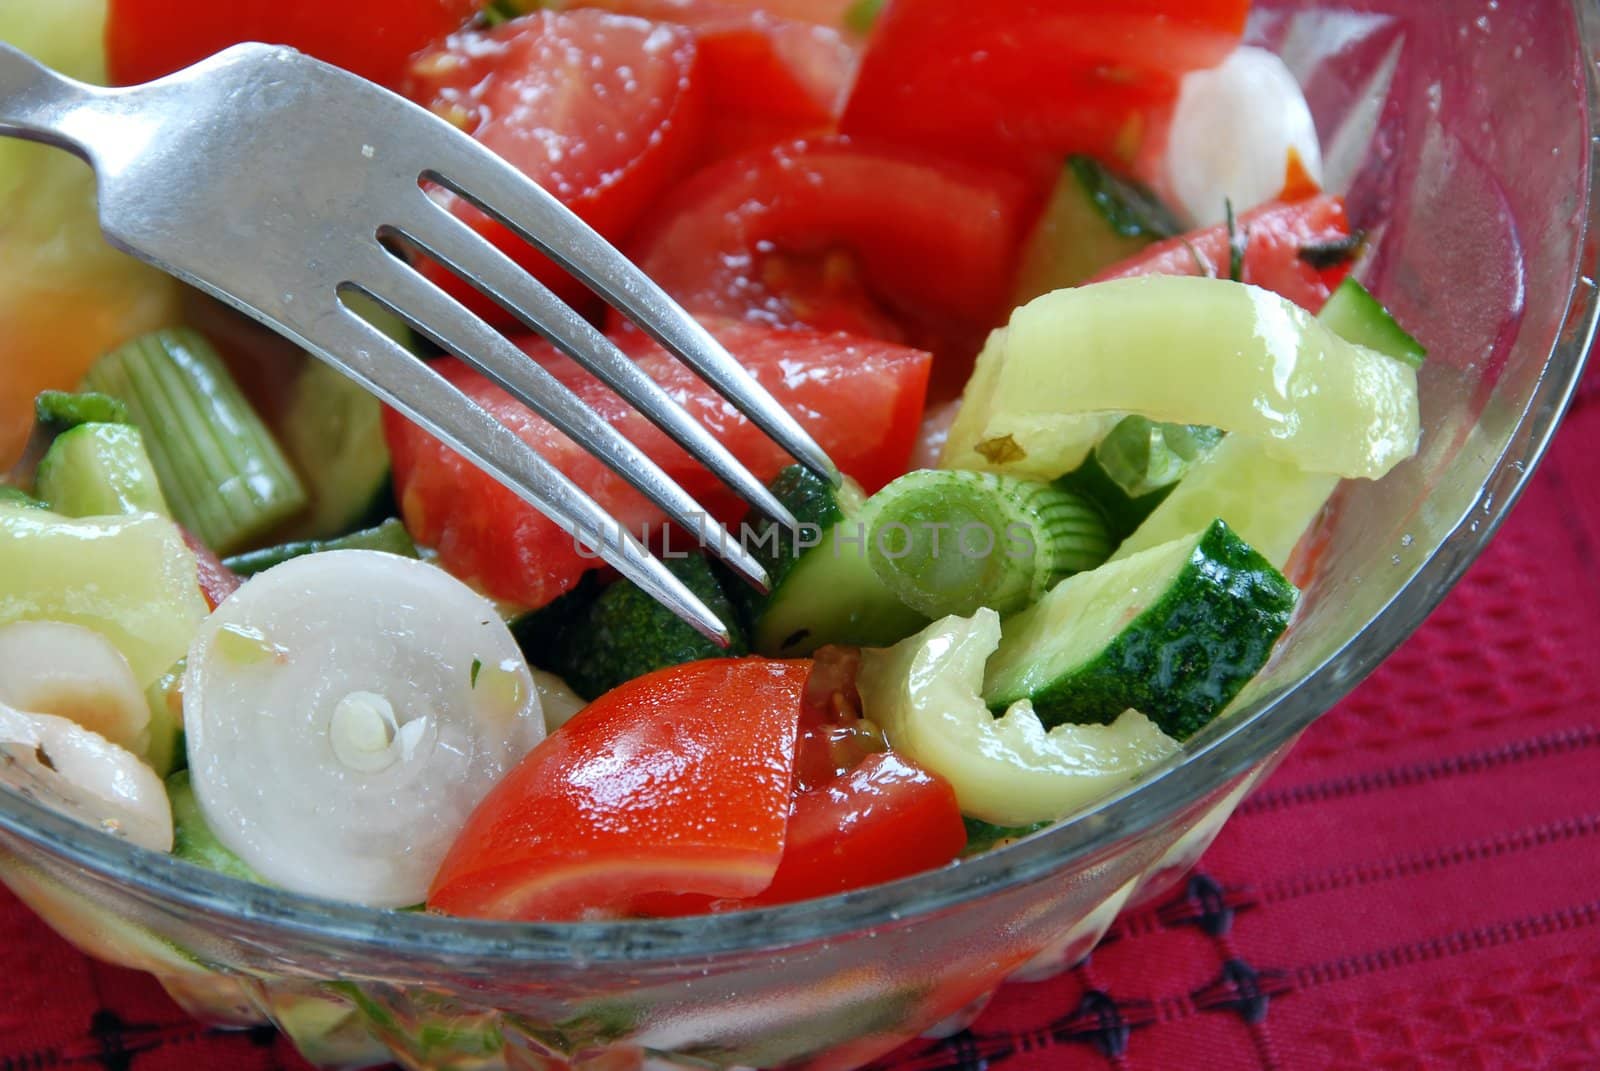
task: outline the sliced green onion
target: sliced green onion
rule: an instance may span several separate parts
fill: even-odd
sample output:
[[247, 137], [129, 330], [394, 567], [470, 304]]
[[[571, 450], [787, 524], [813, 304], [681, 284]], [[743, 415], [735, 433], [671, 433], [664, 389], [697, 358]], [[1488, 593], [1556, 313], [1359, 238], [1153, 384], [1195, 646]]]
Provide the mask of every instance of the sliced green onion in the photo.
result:
[[308, 500], [303, 485], [211, 346], [192, 330], [176, 329], [148, 334], [97, 360], [85, 380], [85, 386], [125, 402], [135, 424], [145, 433], [150, 456], [174, 518], [219, 554], [236, 550], [304, 508]]
[[401, 522], [392, 518], [375, 527], [330, 540], [292, 542], [235, 555], [224, 560], [223, 564], [238, 576], [248, 577], [302, 555], [339, 550], [376, 550], [411, 558], [419, 558], [418, 549]]
[[908, 606], [928, 616], [969, 615], [986, 606], [1007, 614], [1034, 602], [1064, 577], [1100, 565], [1113, 548], [1101, 513], [1078, 493], [1044, 483], [986, 473], [920, 470], [899, 478], [869, 499], [863, 511], [862, 538], [867, 545], [861, 549], [884, 584]]

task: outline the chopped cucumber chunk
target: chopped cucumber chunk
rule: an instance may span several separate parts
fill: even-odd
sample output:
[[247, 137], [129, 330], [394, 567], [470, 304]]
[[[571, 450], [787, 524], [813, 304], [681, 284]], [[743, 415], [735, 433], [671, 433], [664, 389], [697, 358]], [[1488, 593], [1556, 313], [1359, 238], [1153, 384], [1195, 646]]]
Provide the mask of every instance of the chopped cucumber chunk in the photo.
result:
[[146, 512], [166, 516], [170, 513], [139, 429], [127, 424], [87, 423], [78, 425], [58, 436], [38, 465], [35, 489], [56, 511], [70, 517], [82, 517], [142, 513]]
[[[1081, 494], [1099, 506], [1113, 540], [1123, 540], [1138, 527], [1184, 477], [1194, 463], [1209, 452], [1222, 438], [1222, 431], [1207, 426], [1160, 423], [1135, 415], [1124, 418], [1098, 443], [1080, 467], [1060, 479], [1057, 484]], [[1194, 525], [1183, 532], [1192, 532], [1201, 525]]]
[[1045, 724], [1111, 722], [1129, 708], [1140, 710], [1169, 735], [1183, 741], [1208, 723], [1264, 665], [1275, 643], [1287, 627], [1299, 593], [1268, 561], [1218, 520], [1197, 535], [1165, 544], [1065, 580], [1038, 603], [1007, 621], [1000, 647], [987, 666], [983, 695], [997, 711], [1025, 698]]
[[279, 431], [284, 449], [293, 462], [308, 491], [311, 507], [293, 521], [286, 535], [293, 540], [320, 540], [342, 535], [360, 524], [370, 524], [376, 507], [388, 493], [390, 461], [382, 426], [382, 405], [376, 398], [332, 367], [313, 360], [305, 365], [295, 382]]
[[123, 400], [145, 437], [153, 465], [175, 518], [217, 553], [230, 553], [302, 510], [307, 503], [306, 490], [208, 342], [188, 328], [148, 334], [100, 358], [86, 375], [85, 386]]
[[985, 663], [1001, 641], [1001, 622], [995, 611], [983, 609], [970, 619], [948, 617], [890, 649], [864, 651], [858, 682], [865, 716], [882, 726], [893, 748], [949, 781], [963, 813], [1001, 827], [1021, 827], [1055, 820], [1129, 785], [1146, 769], [1178, 753], [1180, 746], [1137, 711], [1129, 710], [1110, 725], [1061, 724], [1047, 729], [1025, 698], [997, 718], [979, 695]]
[[741, 584], [729, 589], [739, 603], [749, 624], [751, 649], [768, 656], [787, 657], [806, 655], [827, 644], [878, 646], [890, 644], [918, 630], [927, 618], [908, 606], [884, 585], [869, 561], [867, 527], [860, 516], [866, 499], [858, 487], [848, 480], [837, 489], [801, 466], [791, 466], [778, 475], [771, 489], [803, 527], [798, 534], [765, 520], [753, 526], [757, 534], [748, 549], [767, 568], [772, 585], [765, 596]]
[[1014, 302], [1018, 306], [1050, 291], [1079, 285], [1103, 270], [1137, 254], [1153, 242], [1176, 235], [1183, 229], [1168, 208], [1145, 186], [1116, 174], [1091, 157], [1076, 154], [1068, 159], [1040, 219], [1024, 248]]
[[1426, 349], [1397, 323], [1392, 316], [1365, 287], [1352, 277], [1347, 277], [1335, 291], [1318, 316], [1319, 321], [1348, 341], [1382, 353], [1414, 368], [1420, 368], [1426, 358]]
[[123, 424], [131, 423], [131, 417], [126, 405], [111, 396], [94, 392], [71, 392], [48, 390], [39, 393], [35, 400], [35, 424], [48, 434], [57, 435], [83, 424], [94, 423]]
[[732, 629], [732, 645], [722, 649], [626, 579], [612, 584], [572, 617], [544, 650], [531, 650], [529, 660], [559, 676], [577, 695], [591, 701], [618, 685], [658, 669], [704, 659], [745, 654], [749, 651], [744, 635], [736, 626], [733, 608], [705, 557], [696, 554], [681, 558], [665, 557], [662, 563]]
[[980, 356], [943, 454], [943, 465], [1053, 478], [1076, 469], [1107, 430], [1108, 414], [1136, 413], [1157, 421], [1208, 425], [1262, 440], [1279, 456], [1307, 470], [1376, 479], [1416, 451], [1419, 420], [1415, 369], [1368, 348], [1349, 343], [1292, 303], [1259, 288], [1216, 279], [1153, 276], [1107, 282], [1049, 294], [1016, 311], [1007, 327], [994, 333]]
[[1219, 516], [1243, 540], [1258, 551], [1275, 568], [1282, 570], [1299, 540], [1340, 482], [1336, 475], [1306, 472], [1279, 457], [1263, 444], [1238, 435], [1229, 435], [1209, 454], [1195, 463], [1183, 480], [1113, 554], [1110, 560], [1118, 561], [1198, 531]]
[[418, 549], [399, 519], [390, 518], [377, 526], [333, 539], [298, 541], [234, 555], [224, 560], [223, 564], [235, 574], [248, 577], [289, 560], [309, 554], [340, 550], [376, 550], [414, 559], [419, 557]]
[[1043, 483], [985, 473], [919, 470], [898, 478], [869, 499], [860, 515], [870, 536], [865, 552], [881, 582], [903, 603], [927, 617], [969, 615], [985, 605], [1006, 614], [1033, 603], [1065, 576], [1098, 566], [1109, 555], [1112, 545], [1100, 513], [1077, 493]]
[[141, 689], [160, 677], [186, 650], [198, 625], [209, 610], [198, 586], [195, 559], [174, 523], [151, 514], [73, 520], [45, 510], [0, 505], [0, 624], [23, 620], [50, 620], [81, 624], [106, 636], [128, 660]]

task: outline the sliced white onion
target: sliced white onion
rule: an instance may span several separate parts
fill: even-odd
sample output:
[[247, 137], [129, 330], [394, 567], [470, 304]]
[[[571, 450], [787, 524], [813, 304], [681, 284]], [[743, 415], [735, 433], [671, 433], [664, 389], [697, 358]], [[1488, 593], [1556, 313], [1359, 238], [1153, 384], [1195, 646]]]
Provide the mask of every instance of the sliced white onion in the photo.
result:
[[1226, 200], [1238, 213], [1275, 197], [1283, 189], [1290, 149], [1294, 149], [1311, 178], [1321, 181], [1322, 155], [1312, 115], [1297, 80], [1280, 58], [1267, 50], [1241, 45], [1218, 67], [1185, 75], [1172, 119], [1164, 161], [1161, 185], [1198, 227], [1224, 222]]
[[489, 602], [444, 572], [425, 563], [372, 551], [340, 551], [302, 556], [258, 575], [225, 601], [203, 626], [190, 650], [183, 694], [189, 764], [197, 800], [219, 840], [269, 881], [296, 891], [393, 908], [418, 903], [460, 827], [481, 798], [545, 733], [538, 693], [517, 645]]
[[67, 816], [150, 849], [170, 852], [173, 842], [173, 826], [169, 802], [161, 779], [132, 753], [66, 718], [20, 711], [0, 703], [0, 781], [17, 792]]
[[144, 750], [150, 717], [149, 706], [124, 655], [100, 633], [79, 625], [49, 621], [22, 621], [0, 627], [0, 702], [24, 712], [55, 715], [72, 721], [135, 753]]
[[538, 669], [530, 669], [531, 674], [539, 696], [547, 733], [553, 733], [588, 705], [562, 678], [553, 673]]

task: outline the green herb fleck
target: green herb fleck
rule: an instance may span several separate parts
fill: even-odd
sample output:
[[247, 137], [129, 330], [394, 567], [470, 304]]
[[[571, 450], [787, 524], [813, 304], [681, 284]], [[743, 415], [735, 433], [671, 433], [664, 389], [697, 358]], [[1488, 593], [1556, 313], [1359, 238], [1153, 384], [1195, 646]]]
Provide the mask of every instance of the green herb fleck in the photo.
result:
[[843, 14], [843, 23], [847, 29], [861, 35], [870, 34], [887, 0], [858, 0]]
[[1243, 282], [1244, 259], [1248, 242], [1248, 231], [1238, 227], [1231, 199], [1225, 199], [1225, 212], [1229, 251], [1229, 278], [1235, 282]]
[[470, 669], [470, 688], [475, 689], [478, 681], [479, 675], [482, 669], [482, 663], [480, 659], [474, 657]]

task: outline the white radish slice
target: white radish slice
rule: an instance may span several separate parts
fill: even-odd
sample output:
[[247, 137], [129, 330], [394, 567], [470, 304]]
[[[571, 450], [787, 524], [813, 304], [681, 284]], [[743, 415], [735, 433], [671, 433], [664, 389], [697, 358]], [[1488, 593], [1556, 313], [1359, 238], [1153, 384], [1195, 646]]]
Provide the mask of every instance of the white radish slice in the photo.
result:
[[148, 743], [149, 706], [124, 655], [100, 633], [79, 625], [49, 621], [23, 621], [0, 627], [0, 702], [22, 711], [55, 715], [74, 722], [133, 752], [142, 752]]
[[553, 733], [588, 705], [562, 678], [550, 672], [534, 668], [530, 671], [539, 696], [547, 733]]
[[173, 824], [166, 789], [156, 773], [129, 751], [64, 717], [20, 711], [0, 702], [0, 783], [62, 814], [152, 850], [170, 851], [173, 844]]
[[1297, 79], [1278, 56], [1261, 48], [1241, 45], [1217, 68], [1192, 72], [1183, 78], [1169, 132], [1160, 184], [1198, 227], [1224, 222], [1226, 201], [1239, 213], [1274, 198], [1283, 189], [1290, 149], [1294, 150], [1311, 178], [1321, 181], [1322, 156], [1313, 118]]
[[217, 838], [268, 881], [296, 891], [384, 907], [416, 905], [467, 816], [487, 792], [545, 733], [539, 697], [519, 649], [490, 602], [441, 570], [418, 561], [378, 552], [351, 550], [304, 555], [259, 574], [228, 598], [203, 625], [190, 650], [183, 692], [189, 766], [196, 797]]

